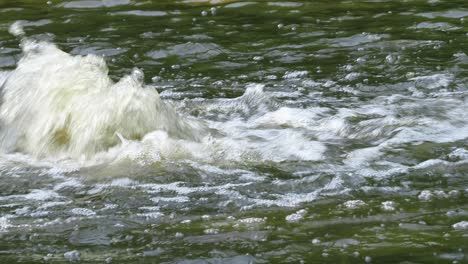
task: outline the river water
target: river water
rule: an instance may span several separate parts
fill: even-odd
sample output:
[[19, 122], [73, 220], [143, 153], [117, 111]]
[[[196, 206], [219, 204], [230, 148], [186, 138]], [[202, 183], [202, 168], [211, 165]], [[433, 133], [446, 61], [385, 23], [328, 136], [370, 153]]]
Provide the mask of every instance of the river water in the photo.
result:
[[349, 1], [166, 1], [99, 0], [67, 1], [0, 1], [0, 85], [2, 89], [0, 147], [0, 262], [161, 263], [468, 263], [468, 49], [468, 5], [465, 0]]

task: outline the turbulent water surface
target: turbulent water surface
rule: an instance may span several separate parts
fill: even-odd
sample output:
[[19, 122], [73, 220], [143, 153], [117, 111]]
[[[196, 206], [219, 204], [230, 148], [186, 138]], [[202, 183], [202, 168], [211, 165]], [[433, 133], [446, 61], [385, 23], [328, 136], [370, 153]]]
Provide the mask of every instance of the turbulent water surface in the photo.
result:
[[465, 0], [295, 1], [135, 1], [131, 0], [19, 1], [0, 1], [0, 262], [169, 263], [468, 263], [468, 5]]

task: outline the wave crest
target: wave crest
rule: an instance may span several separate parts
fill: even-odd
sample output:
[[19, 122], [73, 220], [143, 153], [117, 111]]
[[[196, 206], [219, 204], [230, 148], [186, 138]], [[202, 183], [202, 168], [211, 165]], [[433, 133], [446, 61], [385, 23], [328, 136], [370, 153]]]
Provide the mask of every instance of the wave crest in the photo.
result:
[[16, 68], [6, 79], [2, 87], [3, 103], [0, 109], [0, 119], [2, 123], [0, 145], [4, 150], [26, 152], [38, 157], [53, 156], [78, 158], [89, 157], [98, 152], [106, 150], [120, 143], [119, 136], [126, 139], [139, 140], [151, 131], [160, 130], [166, 131], [171, 137], [186, 139], [197, 140], [203, 127], [201, 123], [179, 116], [172, 107], [161, 100], [155, 88], [143, 85], [143, 72], [137, 69], [115, 83], [109, 78], [107, 66], [103, 58], [94, 55], [74, 56], [62, 51], [52, 44], [43, 42], [35, 42], [23, 39], [22, 43], [23, 55]]

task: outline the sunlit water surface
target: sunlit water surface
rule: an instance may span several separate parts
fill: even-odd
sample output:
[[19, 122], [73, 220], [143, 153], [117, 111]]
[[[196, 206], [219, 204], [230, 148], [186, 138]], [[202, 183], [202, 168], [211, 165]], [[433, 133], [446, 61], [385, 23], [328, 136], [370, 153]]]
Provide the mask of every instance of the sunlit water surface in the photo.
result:
[[[410, 1], [247, 1], [57, 1], [0, 1], [0, 81], [3, 85], [0, 169], [0, 263], [25, 262], [156, 263], [468, 263], [468, 50], [468, 6], [465, 0]], [[78, 96], [67, 94], [72, 90], [80, 91]], [[75, 55], [96, 54], [86, 59]], [[18, 45], [23, 42], [24, 55]]]

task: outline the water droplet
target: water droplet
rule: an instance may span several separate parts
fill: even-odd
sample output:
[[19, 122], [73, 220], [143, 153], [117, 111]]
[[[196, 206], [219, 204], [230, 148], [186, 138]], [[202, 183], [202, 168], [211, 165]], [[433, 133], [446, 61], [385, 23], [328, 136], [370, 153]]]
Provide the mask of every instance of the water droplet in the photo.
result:
[[218, 10], [214, 7], [213, 6], [210, 10], [212, 15], [216, 15], [217, 11]]
[[207, 16], [208, 14], [208, 12], [204, 10], [201, 12], [202, 17], [203, 16]]
[[387, 55], [385, 59], [387, 63], [388, 63], [392, 64], [395, 63], [396, 59], [395, 58], [392, 54], [388, 54], [390, 55]]

